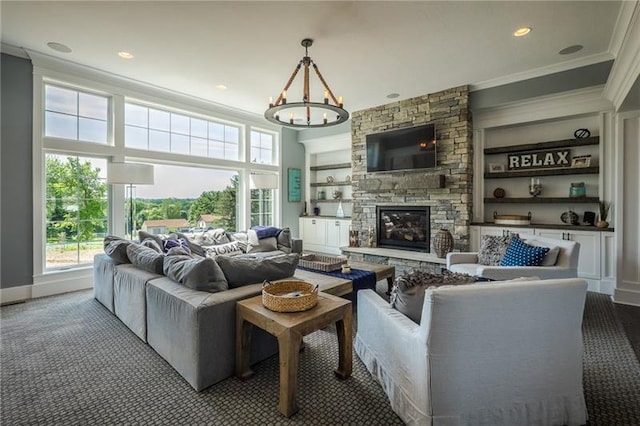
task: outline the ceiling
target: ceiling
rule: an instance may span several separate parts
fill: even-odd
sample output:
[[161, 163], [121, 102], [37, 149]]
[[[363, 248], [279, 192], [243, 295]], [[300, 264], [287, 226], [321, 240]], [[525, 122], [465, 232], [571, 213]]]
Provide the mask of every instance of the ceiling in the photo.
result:
[[[271, 96], [276, 97], [304, 54], [300, 41], [307, 37], [316, 40], [308, 52], [337, 96], [343, 96], [346, 110], [353, 111], [391, 102], [386, 95], [397, 92], [400, 100], [465, 84], [485, 88], [612, 59], [611, 46], [621, 1], [418, 1], [414, 2], [314, 1], [225, 1], [194, 2], [180, 1], [143, 2], [57, 1], [4, 1], [0, 3], [2, 19], [1, 34], [3, 43], [33, 50], [183, 93], [262, 115]], [[60, 53], [47, 47], [47, 42], [59, 42], [71, 48], [72, 53]], [[303, 81], [299, 76], [287, 97], [296, 101]], [[530, 26], [533, 30], [529, 35], [517, 38], [511, 34], [520, 26]], [[558, 55], [559, 50], [577, 44], [585, 47], [570, 55]], [[311, 100], [319, 101], [323, 93], [314, 83], [311, 88]], [[124, 60], [117, 56], [118, 51], [132, 52], [134, 59]], [[219, 84], [226, 85], [226, 90], [216, 89]]]

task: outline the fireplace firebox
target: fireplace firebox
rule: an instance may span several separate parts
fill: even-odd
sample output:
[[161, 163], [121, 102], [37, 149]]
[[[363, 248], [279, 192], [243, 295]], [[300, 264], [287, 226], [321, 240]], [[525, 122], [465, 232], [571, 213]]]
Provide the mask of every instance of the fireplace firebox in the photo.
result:
[[426, 252], [430, 251], [430, 206], [376, 206], [377, 218], [377, 243], [378, 247], [383, 247]]

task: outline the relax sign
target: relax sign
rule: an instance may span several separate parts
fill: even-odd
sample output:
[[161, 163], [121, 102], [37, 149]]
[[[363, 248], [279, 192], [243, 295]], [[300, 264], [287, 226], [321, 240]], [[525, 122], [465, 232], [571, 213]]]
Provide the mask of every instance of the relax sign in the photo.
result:
[[508, 169], [511, 170], [549, 168], [554, 168], [567, 167], [571, 166], [570, 153], [570, 149], [554, 149], [556, 150], [534, 151], [527, 151], [508, 155]]

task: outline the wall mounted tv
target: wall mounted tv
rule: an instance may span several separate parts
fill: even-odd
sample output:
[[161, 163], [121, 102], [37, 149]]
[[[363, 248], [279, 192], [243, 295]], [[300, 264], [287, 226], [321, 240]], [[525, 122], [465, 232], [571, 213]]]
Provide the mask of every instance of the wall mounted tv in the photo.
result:
[[435, 124], [430, 124], [388, 131], [381, 133], [366, 135], [367, 167], [367, 172], [378, 172], [423, 169], [436, 167], [436, 141]]

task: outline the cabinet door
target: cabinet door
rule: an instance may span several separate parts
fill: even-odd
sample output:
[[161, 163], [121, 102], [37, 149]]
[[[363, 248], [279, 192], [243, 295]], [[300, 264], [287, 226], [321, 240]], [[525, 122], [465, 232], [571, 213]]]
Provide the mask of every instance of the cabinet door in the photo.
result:
[[334, 248], [338, 248], [341, 246], [348, 246], [348, 232], [349, 228], [348, 221], [340, 220], [335, 220], [331, 219], [327, 221], [327, 246]]
[[554, 229], [536, 229], [536, 235], [547, 238], [576, 241], [580, 244], [578, 268], [578, 276], [582, 278], [600, 279], [601, 257], [600, 233], [592, 231], [566, 230], [566, 231]]
[[325, 245], [326, 239], [326, 220], [318, 218], [314, 219], [308, 218], [310, 219], [303, 219], [303, 234], [303, 244], [311, 249], [312, 246], [316, 245]]

